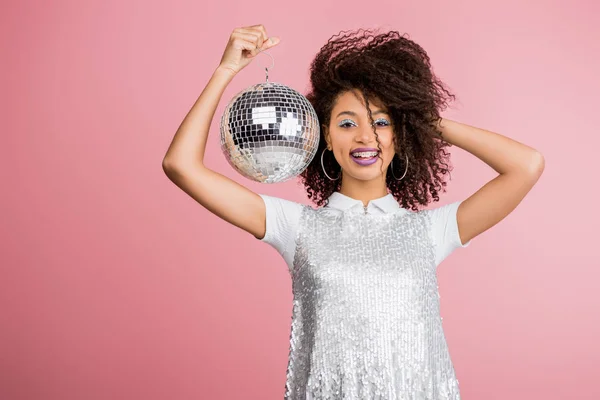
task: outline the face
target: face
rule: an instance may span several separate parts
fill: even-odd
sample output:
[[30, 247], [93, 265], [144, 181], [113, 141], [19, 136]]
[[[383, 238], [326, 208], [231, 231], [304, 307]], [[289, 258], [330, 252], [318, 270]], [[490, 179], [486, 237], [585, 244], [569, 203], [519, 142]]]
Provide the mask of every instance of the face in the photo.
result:
[[[329, 127], [325, 130], [324, 135], [329, 149], [333, 150], [336, 160], [341, 166], [344, 180], [356, 180], [367, 181], [381, 179], [385, 182], [386, 171], [395, 153], [393, 127], [391, 117], [387, 114], [384, 106], [374, 99], [370, 99], [369, 103], [374, 125], [369, 121], [368, 113], [358, 90], [344, 92], [340, 95], [332, 111]], [[377, 137], [373, 130], [373, 125], [377, 133]], [[377, 139], [380, 145], [378, 149]], [[356, 154], [357, 150], [362, 154]]]

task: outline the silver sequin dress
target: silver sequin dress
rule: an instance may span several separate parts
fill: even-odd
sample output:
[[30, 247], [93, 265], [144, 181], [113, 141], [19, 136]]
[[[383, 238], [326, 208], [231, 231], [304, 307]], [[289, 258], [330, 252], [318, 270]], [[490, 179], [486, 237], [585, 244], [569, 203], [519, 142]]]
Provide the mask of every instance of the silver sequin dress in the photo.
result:
[[[372, 212], [358, 200], [351, 199], [336, 192], [332, 202], [328, 206], [317, 209], [301, 204], [294, 236], [293, 262], [289, 265], [293, 291], [293, 308], [285, 399], [353, 399], [460, 400], [459, 387], [444, 335], [440, 313], [436, 267], [453, 248], [468, 246], [457, 241], [456, 212], [459, 202], [433, 210], [414, 212], [399, 207], [391, 195], [378, 199], [380, 212]], [[345, 206], [331, 208], [332, 203]], [[449, 239], [451, 243], [435, 243]]]

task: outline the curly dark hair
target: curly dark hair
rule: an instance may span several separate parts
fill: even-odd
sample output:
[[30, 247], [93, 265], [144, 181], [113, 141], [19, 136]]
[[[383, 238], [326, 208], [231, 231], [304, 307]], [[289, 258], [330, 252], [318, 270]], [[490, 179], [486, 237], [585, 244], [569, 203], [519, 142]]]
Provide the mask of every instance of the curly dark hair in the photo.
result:
[[[452, 145], [443, 139], [437, 123], [440, 118], [439, 112], [446, 108], [448, 101], [456, 99], [431, 70], [430, 58], [423, 48], [397, 31], [382, 33], [369, 29], [360, 29], [356, 31], [343, 31], [331, 37], [312, 61], [310, 69], [310, 90], [305, 96], [315, 109], [321, 126], [327, 128], [330, 123], [330, 115], [339, 95], [357, 88], [362, 95], [373, 127], [373, 120], [368, 102], [383, 104], [392, 120], [395, 147], [394, 166], [396, 176], [402, 176], [406, 167], [405, 156], [408, 156], [408, 168], [404, 179], [396, 180], [389, 171], [386, 175], [386, 183], [388, 190], [403, 207], [418, 211], [417, 205], [425, 206], [432, 201], [439, 201], [439, 191], [445, 192], [445, 175], [450, 174], [449, 153], [444, 149]], [[341, 187], [341, 179], [333, 181], [326, 177], [321, 166], [321, 152], [327, 146], [322, 128], [316, 156], [299, 176], [310, 198], [318, 207], [326, 204], [327, 198]], [[330, 151], [324, 158], [324, 164], [330, 176], [339, 174], [340, 167]], [[380, 143], [374, 127], [378, 148]]]

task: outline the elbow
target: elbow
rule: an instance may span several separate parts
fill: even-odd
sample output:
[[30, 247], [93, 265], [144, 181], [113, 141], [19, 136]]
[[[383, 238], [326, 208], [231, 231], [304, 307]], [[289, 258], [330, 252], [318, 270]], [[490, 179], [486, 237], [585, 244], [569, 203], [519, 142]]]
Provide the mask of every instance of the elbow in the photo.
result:
[[165, 157], [162, 162], [162, 168], [165, 174], [171, 179], [177, 178], [194, 173], [205, 170], [202, 163], [194, 162], [189, 162], [185, 163], [180, 161], [175, 161], [167, 157]]
[[165, 157], [162, 162], [162, 168], [165, 174], [169, 177], [171, 177], [176, 174], [180, 169], [177, 163], [172, 160]]
[[532, 182], [532, 184], [535, 184], [541, 176], [544, 170], [545, 166], [545, 160], [542, 154], [538, 151], [534, 151], [529, 159], [521, 166], [519, 170], [519, 174], [526, 180]]
[[545, 166], [545, 161], [544, 157], [540, 152], [536, 151], [533, 156], [532, 159], [529, 164], [529, 172], [534, 176], [538, 178], [541, 176], [544, 170]]
[[173, 170], [174, 166], [173, 162], [165, 157], [162, 161], [162, 168], [165, 173], [169, 173], [168, 172]]

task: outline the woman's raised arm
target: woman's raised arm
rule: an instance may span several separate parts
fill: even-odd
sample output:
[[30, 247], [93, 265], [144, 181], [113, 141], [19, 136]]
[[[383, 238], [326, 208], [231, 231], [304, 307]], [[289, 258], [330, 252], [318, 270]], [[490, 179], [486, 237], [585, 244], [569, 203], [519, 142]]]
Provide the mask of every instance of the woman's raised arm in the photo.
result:
[[264, 202], [258, 194], [217, 172], [204, 167], [204, 156], [210, 125], [219, 102], [226, 87], [236, 74], [249, 64], [258, 53], [277, 44], [278, 38], [268, 38], [262, 25], [247, 27], [234, 29], [219, 65], [214, 72], [210, 80], [191, 109], [186, 116], [177, 131], [162, 162], [163, 169], [170, 180], [209, 211], [226, 221], [252, 234], [259, 239], [264, 236], [266, 227], [265, 219], [266, 211]]

